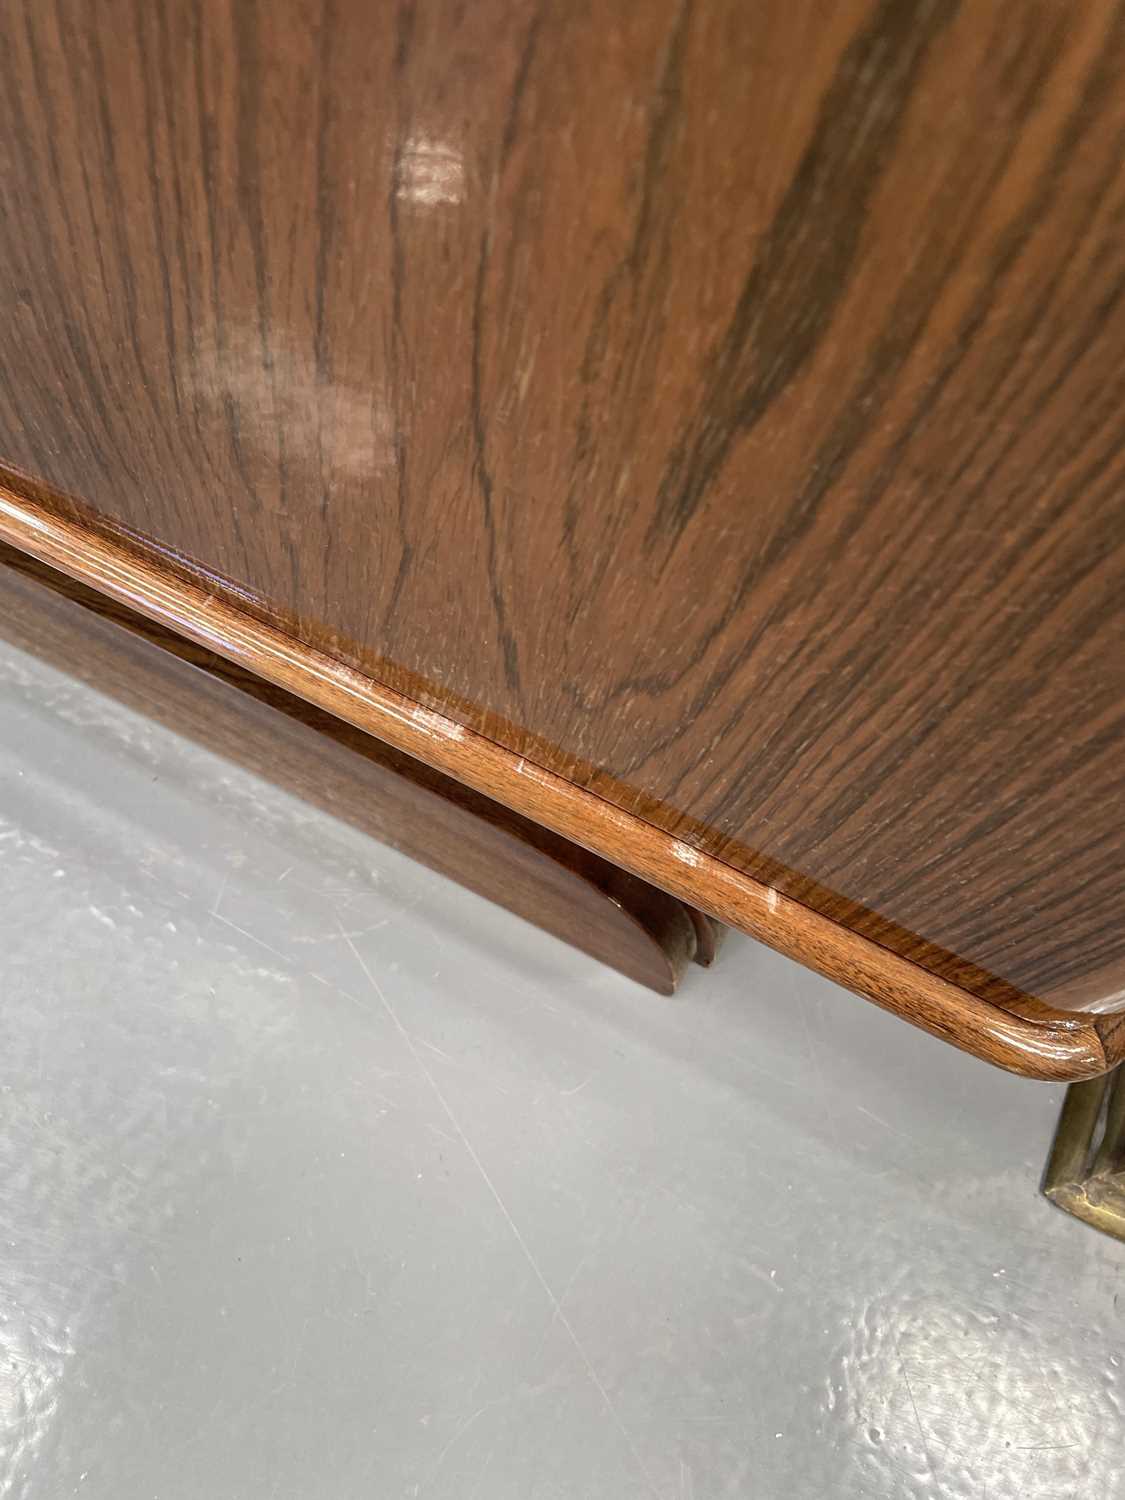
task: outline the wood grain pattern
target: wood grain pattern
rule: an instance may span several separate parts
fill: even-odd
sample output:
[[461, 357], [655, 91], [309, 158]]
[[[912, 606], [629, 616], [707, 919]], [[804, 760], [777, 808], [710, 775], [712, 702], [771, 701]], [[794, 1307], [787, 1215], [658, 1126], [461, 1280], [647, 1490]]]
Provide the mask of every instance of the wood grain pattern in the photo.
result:
[[644, 882], [409, 757], [31, 559], [0, 543], [0, 637], [275, 783], [515, 913], [660, 994], [673, 995], [690, 961], [711, 965], [722, 940], [717, 924]]
[[687, 869], [708, 910], [777, 939], [753, 892], [773, 891], [793, 920], [780, 944], [869, 992], [889, 985], [872, 954], [896, 960], [903, 994], [941, 994], [937, 1010], [1048, 1020], [1061, 1009], [1112, 1015], [1125, 991], [1125, 508], [1125, 170], [1125, 12], [1109, 0], [916, 0], [768, 0], [749, 15], [741, 0], [405, 1], [251, 0], [0, 0], [0, 456], [24, 515], [7, 533], [20, 546], [36, 518], [80, 523], [115, 559], [130, 554], [156, 601], [206, 596], [291, 643], [282, 670], [305, 696], [363, 688], [361, 718], [407, 699], [489, 744], [491, 796], [524, 807], [517, 767], [537, 767], [567, 809], [585, 808], [584, 841], [673, 890]]

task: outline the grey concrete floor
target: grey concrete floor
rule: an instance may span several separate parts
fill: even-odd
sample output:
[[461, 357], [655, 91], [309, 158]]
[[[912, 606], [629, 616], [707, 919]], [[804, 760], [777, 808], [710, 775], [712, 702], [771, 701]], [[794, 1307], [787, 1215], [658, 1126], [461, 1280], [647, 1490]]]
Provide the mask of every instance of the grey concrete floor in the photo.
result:
[[733, 939], [713, 973], [693, 972], [679, 999], [662, 1001], [340, 824], [9, 648], [0, 665], [0, 1492], [25, 1500], [280, 1500], [284, 1497], [569, 1500], [974, 1496], [990, 1500], [1125, 1496], [1123, 1247], [1050, 1210], [1035, 1191], [1061, 1093], [992, 1072], [750, 942]]

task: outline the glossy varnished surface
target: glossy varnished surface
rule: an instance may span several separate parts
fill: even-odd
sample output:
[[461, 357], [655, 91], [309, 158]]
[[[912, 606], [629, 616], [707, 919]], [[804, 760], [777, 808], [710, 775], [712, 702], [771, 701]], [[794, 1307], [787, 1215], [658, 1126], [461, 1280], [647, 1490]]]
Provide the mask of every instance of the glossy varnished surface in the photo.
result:
[[363, 4], [5, 4], [0, 129], [0, 459], [148, 543], [160, 568], [188, 567], [212, 590], [522, 757], [981, 999], [1035, 1015], [1038, 1003], [1112, 1011], [1125, 984], [1122, 725], [1125, 721], [1123, 457], [1125, 21], [1111, 4], [808, 4], [664, 3], [371, 6]]

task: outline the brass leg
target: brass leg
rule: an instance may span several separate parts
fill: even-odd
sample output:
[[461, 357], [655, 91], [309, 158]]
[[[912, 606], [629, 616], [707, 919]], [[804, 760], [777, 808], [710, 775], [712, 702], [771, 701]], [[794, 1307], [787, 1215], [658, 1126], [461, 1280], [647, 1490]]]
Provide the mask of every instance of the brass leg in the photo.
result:
[[1042, 1192], [1052, 1203], [1096, 1228], [1125, 1241], [1125, 1064], [1100, 1078], [1073, 1084], [1068, 1088], [1042, 1184]]

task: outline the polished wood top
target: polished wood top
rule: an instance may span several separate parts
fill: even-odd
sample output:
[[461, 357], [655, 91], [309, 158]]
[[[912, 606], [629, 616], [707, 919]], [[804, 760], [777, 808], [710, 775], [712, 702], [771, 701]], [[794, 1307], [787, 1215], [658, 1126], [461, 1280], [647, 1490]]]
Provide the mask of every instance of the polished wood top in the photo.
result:
[[732, 869], [974, 997], [1017, 1014], [1125, 1007], [1125, 505], [1125, 16], [1106, 0], [847, 3], [636, 0], [371, 5], [357, 0], [276, 0], [273, 5], [0, 0], [0, 451], [12, 492], [121, 536], [138, 555], [492, 742], [698, 851], [716, 888]]

